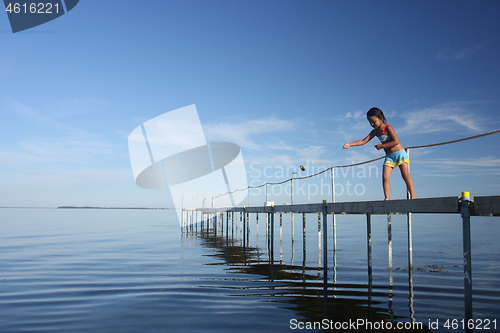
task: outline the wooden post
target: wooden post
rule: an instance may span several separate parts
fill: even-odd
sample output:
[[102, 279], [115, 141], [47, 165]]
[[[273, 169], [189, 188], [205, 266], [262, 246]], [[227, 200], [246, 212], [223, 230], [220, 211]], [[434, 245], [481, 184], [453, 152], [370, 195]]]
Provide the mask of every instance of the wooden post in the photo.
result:
[[[270, 246], [269, 232], [270, 228], [269, 223], [270, 225], [270, 213], [266, 213], [266, 247], [269, 248]], [[268, 196], [269, 198], [269, 190], [268, 192], [269, 185], [270, 184], [266, 183], [266, 198], [265, 205], [267, 205], [268, 200], [269, 202]], [[269, 254], [269, 251], [268, 252]]]
[[246, 247], [246, 217], [245, 210], [244, 208], [243, 217], [243, 224], [242, 229], [244, 230], [243, 235], [243, 249], [247, 248]]
[[294, 214], [292, 211], [291, 216], [291, 229], [292, 247], [292, 256], [291, 265], [293, 265], [294, 255]]
[[283, 213], [280, 213], [280, 265], [282, 262], [283, 252], [282, 241], [283, 237], [282, 239], [283, 222]]
[[183, 201], [184, 203], [184, 195], [182, 195], [181, 202], [181, 224], [182, 228], [184, 224], [184, 218], [183, 220], [184, 214], [184, 206]]
[[[250, 237], [250, 216], [248, 212], [246, 214], [247, 226], [247, 231], [246, 229], [247, 234], [246, 237], [247, 241], [247, 247], [249, 246], [250, 240], [249, 241]], [[245, 210], [247, 209], [245, 208], [244, 208]]]
[[387, 217], [388, 238], [388, 255], [389, 265], [389, 269], [392, 270], [393, 266], [392, 246], [392, 229], [391, 214], [388, 214]]
[[394, 282], [393, 275], [393, 267], [392, 244], [392, 227], [391, 214], [387, 215], [388, 237], [388, 251], [389, 263], [388, 267], [389, 275], [389, 298], [388, 309], [390, 314], [390, 318], [391, 322], [394, 318], [393, 317], [394, 313], [392, 308], [393, 300], [393, 286]]
[[265, 213], [266, 217], [266, 230], [265, 235], [266, 233], [266, 251], [268, 255], [268, 261], [270, 261], [270, 213]]
[[302, 213], [303, 219], [303, 239], [303, 267], [305, 267], [306, 257], [306, 213]]
[[243, 251], [244, 261], [244, 265], [246, 265], [246, 230], [246, 218], [245, 209], [244, 207], [243, 218], [243, 230], [244, 228], [243, 237]]
[[233, 242], [234, 240], [234, 214], [236, 213], [232, 212], [231, 215], [231, 231], [232, 229], [231, 238]]
[[[408, 269], [412, 270], [413, 266], [412, 245], [412, 219], [411, 212], [407, 213], [407, 220], [408, 240]], [[407, 199], [410, 199], [410, 193], [407, 189]], [[409, 158], [409, 150], [408, 148], [405, 149], [406, 151]], [[410, 166], [408, 164], [408, 170], [410, 170]]]
[[331, 171], [332, 183], [332, 203], [335, 203], [335, 172], [335, 168], [332, 167]]
[[464, 267], [464, 286], [465, 308], [465, 314], [466, 332], [473, 332], [473, 329], [469, 328], [468, 321], [473, 319], [472, 286], [471, 256], [471, 248], [470, 225], [470, 210], [469, 206], [470, 200], [470, 196], [469, 192], [462, 192], [462, 202], [461, 213], [463, 228], [463, 245]]
[[240, 240], [243, 239], [243, 212], [242, 214], [241, 210], [239, 214], [240, 218], [238, 226], [240, 234]]
[[[318, 213], [318, 267], [321, 268], [322, 266], [321, 260], [322, 254], [322, 246], [321, 227], [321, 213]], [[320, 272], [320, 270], [318, 270], [318, 275]]]
[[270, 255], [272, 264], [274, 264], [274, 204], [271, 209], [270, 226], [271, 231], [270, 234]]
[[[336, 214], [334, 213], [332, 214], [333, 218], [333, 227], [332, 231], [333, 245], [333, 259], [334, 279], [334, 284], [336, 280]], [[331, 171], [332, 183], [332, 203], [335, 203], [336, 200], [335, 195], [335, 168], [332, 167]]]
[[218, 216], [217, 211], [215, 211], [213, 224], [214, 232], [214, 242], [215, 248], [217, 243], [216, 240], [217, 242], [217, 225], [218, 221], [217, 220]]
[[228, 247], [229, 235], [228, 231], [229, 221], [229, 212], [226, 212], [226, 247]]
[[327, 306], [328, 290], [328, 268], [327, 261], [328, 263], [327, 252], [327, 200], [323, 200], [323, 208], [322, 206], [323, 214], [323, 267], [323, 284], [324, 282], [323, 291], [323, 318], [326, 319], [328, 318]]
[[210, 224], [211, 216], [210, 212], [207, 212], [206, 229], [205, 227], [206, 231], [206, 237], [208, 237], [208, 232], [210, 228]]
[[259, 224], [259, 213], [256, 213], [256, 247], [258, 251], [258, 245], [259, 241], [258, 236], [259, 238], [259, 232], [258, 228]]
[[372, 251], [371, 218], [371, 214], [367, 213], [367, 240], [368, 274], [368, 321], [372, 321], [372, 309], [371, 311], [372, 303], [372, 286], [373, 282], [372, 267]]
[[[294, 255], [294, 214], [292, 211], [291, 216], [291, 228], [292, 246], [292, 256], [291, 265], [293, 265]], [[295, 204], [294, 203], [294, 189], [293, 182], [293, 178], [292, 176], [291, 183], [291, 205]]]
[[328, 274], [327, 273], [328, 268], [327, 261], [328, 263], [327, 252], [327, 200], [323, 200], [323, 252], [323, 276], [325, 285], [327, 285], [328, 278]]
[[368, 272], [370, 279], [372, 275], [372, 247], [371, 228], [371, 214], [367, 214], [367, 247], [368, 267]]

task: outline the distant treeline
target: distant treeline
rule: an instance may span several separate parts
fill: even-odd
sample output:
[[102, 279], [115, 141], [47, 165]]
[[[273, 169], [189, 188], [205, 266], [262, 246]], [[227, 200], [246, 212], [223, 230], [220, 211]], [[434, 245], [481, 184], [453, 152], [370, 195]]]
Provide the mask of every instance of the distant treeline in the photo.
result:
[[59, 206], [58, 209], [145, 209], [164, 210], [169, 210], [174, 208], [156, 208], [136, 207], [103, 207], [85, 206]]

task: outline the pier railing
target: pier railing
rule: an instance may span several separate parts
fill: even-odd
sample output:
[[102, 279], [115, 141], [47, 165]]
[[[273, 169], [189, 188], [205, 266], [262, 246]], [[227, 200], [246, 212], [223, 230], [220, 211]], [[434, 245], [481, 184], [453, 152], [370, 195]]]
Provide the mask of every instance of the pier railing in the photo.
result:
[[[214, 200], [218, 198], [220, 200], [223, 196], [235, 194], [237, 199], [239, 192], [243, 192], [247, 191], [248, 203], [249, 207], [251, 204], [251, 194], [250, 190], [259, 188], [266, 187], [266, 202], [269, 201], [269, 186], [286, 184], [286, 183], [290, 182], [291, 188], [291, 204], [294, 204], [294, 193], [293, 188], [294, 180], [301, 180], [315, 177], [327, 172], [331, 172], [332, 185], [331, 202], [335, 202], [335, 169], [353, 167], [371, 163], [383, 159], [384, 156], [361, 162], [343, 165], [333, 165], [316, 173], [310, 175], [298, 177], [294, 177], [278, 182], [266, 182], [260, 185], [254, 186], [248, 186], [242, 189], [237, 189], [216, 195], [212, 196], [212, 202], [211, 206], [212, 208], [216, 206]], [[450, 144], [479, 138], [495, 134], [500, 133], [500, 129], [495, 130], [476, 135], [454, 140], [430, 144], [424, 145], [412, 146], [404, 147], [409, 156], [409, 154], [411, 149], [417, 149], [426, 148]], [[239, 205], [239, 201], [235, 200], [237, 206]], [[219, 207], [223, 206], [219, 203]]]

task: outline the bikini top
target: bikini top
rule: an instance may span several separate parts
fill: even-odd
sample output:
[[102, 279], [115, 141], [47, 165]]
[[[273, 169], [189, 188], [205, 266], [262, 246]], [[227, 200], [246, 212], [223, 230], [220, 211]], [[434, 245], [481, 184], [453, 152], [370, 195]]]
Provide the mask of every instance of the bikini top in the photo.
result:
[[390, 125], [388, 124], [387, 124], [382, 131], [382, 133], [381, 135], [377, 135], [378, 139], [382, 142], [387, 141], [393, 139], [388, 134], [386, 130], [386, 128]]

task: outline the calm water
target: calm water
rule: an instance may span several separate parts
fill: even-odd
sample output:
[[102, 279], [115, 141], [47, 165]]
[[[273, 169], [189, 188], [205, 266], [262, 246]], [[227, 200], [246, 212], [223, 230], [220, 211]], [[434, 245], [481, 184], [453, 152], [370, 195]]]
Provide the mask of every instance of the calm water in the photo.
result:
[[[249, 247], [243, 251], [242, 232], [238, 217], [231, 225], [217, 228], [217, 234], [199, 225], [191, 230], [180, 230], [174, 211], [156, 210], [0, 209], [0, 332], [292, 332], [290, 321], [318, 322], [323, 319], [323, 287], [319, 263], [317, 214], [307, 215], [305, 244], [302, 229], [302, 215], [296, 214], [294, 220], [293, 244], [290, 214], [284, 215], [281, 242], [279, 214], [275, 220], [274, 265], [269, 264], [266, 237], [266, 223], [264, 215], [259, 215], [258, 233], [254, 214], [250, 220]], [[338, 216], [336, 266], [332, 267], [332, 240], [329, 236], [329, 295], [327, 307], [328, 318], [340, 322], [366, 318], [372, 321], [422, 322], [428, 332], [428, 323], [439, 320], [439, 332], [462, 331], [443, 328], [447, 319], [464, 319], [461, 218], [457, 215], [414, 215], [414, 269], [411, 275], [407, 269], [406, 221], [404, 216], [393, 216], [393, 256], [392, 285], [387, 260], [387, 231], [386, 216], [372, 217], [373, 251], [373, 277], [370, 286], [367, 270], [366, 221], [363, 216]], [[474, 301], [474, 318], [497, 320], [497, 331], [500, 325], [500, 246], [497, 240], [500, 230], [500, 218], [472, 218], [472, 249]]]

